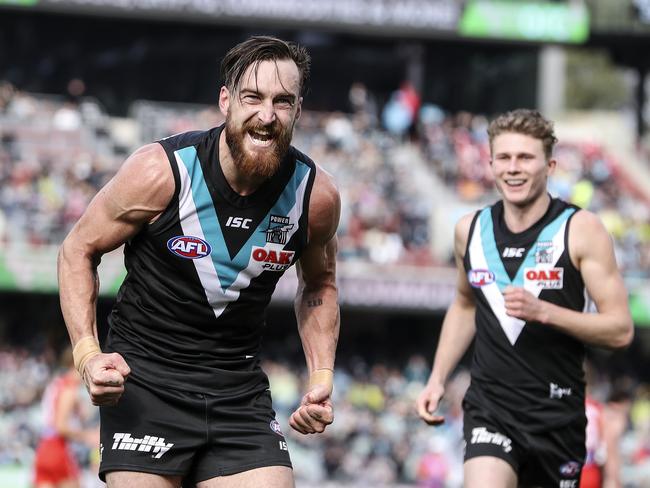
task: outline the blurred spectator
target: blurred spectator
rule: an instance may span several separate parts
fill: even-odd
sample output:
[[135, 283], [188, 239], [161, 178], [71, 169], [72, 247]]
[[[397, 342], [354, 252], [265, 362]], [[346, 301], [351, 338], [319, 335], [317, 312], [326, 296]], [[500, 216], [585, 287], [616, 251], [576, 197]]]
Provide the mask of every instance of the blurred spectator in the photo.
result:
[[[293, 140], [298, 148], [310, 153], [338, 182], [343, 205], [339, 232], [340, 260], [423, 266], [448, 262], [448, 254], [433, 255], [435, 237], [431, 231], [431, 214], [443, 196], [432, 195], [431, 180], [442, 181], [460, 203], [493, 200], [486, 132], [487, 117], [463, 112], [450, 115], [434, 105], [422, 105], [412, 86], [405, 84], [394, 95], [406, 125], [416, 122], [421, 142], [417, 146], [377, 127], [372, 118], [375, 108], [372, 96], [361, 83], [352, 84], [349, 95], [353, 114], [304, 112]], [[223, 123], [223, 118], [214, 107], [142, 102], [135, 102], [131, 119], [111, 120], [96, 102], [83, 96], [85, 88], [82, 80], [74, 79], [69, 82], [67, 99], [37, 97], [17, 90], [7, 82], [0, 83], [0, 243], [59, 244], [98, 190], [107, 182], [130, 150], [141, 144], [141, 139], [154, 140], [180, 131], [206, 128]], [[560, 163], [550, 186], [551, 193], [598, 213], [614, 238], [619, 264], [628, 276], [647, 277], [650, 269], [650, 202], [621, 170], [615, 159], [593, 144], [559, 144], [556, 156]]]
[[88, 449], [99, 450], [99, 429], [97, 423], [89, 428], [84, 425], [84, 413], [89, 412], [90, 400], [84, 388], [79, 375], [74, 367], [71, 348], [67, 347], [61, 355], [61, 369], [50, 382], [44, 392], [42, 401], [43, 417], [43, 426], [39, 443], [36, 449], [34, 464], [34, 481], [36, 488], [80, 488], [81, 472], [73, 449], [75, 441]]
[[[300, 435], [287, 428], [287, 419], [300, 398], [306, 372], [292, 364], [268, 360], [263, 365], [268, 374], [279, 421], [284, 428], [294, 464], [298, 486], [314, 486], [327, 480], [339, 486], [374, 486], [383, 487], [408, 486], [456, 488], [462, 486], [462, 399], [469, 382], [469, 374], [461, 369], [451, 380], [441, 407], [446, 420], [445, 424], [435, 429], [426, 426], [416, 418], [413, 403], [424, 382], [419, 371], [423, 360], [421, 356], [412, 356], [400, 367], [384, 363], [369, 364], [358, 358], [337, 366], [335, 389], [336, 403], [336, 420], [326, 434], [318, 438]], [[44, 388], [56, 373], [51, 354], [36, 357], [20, 350], [2, 350], [0, 354], [0, 471], [4, 466], [15, 465], [30, 469], [42, 424], [39, 405]], [[626, 384], [624, 390], [613, 386], [601, 373], [590, 384], [590, 389], [596, 397], [609, 396], [603, 411], [605, 421], [611, 425], [608, 444], [609, 473], [618, 473], [618, 484], [603, 485], [607, 487], [647, 486], [650, 474], [650, 386], [643, 384], [637, 386]], [[80, 451], [86, 470], [91, 472], [87, 449]], [[96, 483], [96, 475], [87, 475], [91, 483]], [[622, 396], [630, 387], [636, 390]]]

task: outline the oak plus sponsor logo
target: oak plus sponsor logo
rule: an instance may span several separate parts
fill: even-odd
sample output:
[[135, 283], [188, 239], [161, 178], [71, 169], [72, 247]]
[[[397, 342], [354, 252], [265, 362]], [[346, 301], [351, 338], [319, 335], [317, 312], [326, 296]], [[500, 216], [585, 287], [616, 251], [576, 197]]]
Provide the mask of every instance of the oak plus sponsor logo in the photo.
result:
[[152, 453], [152, 458], [159, 459], [175, 444], [165, 442], [165, 438], [156, 436], [146, 435], [142, 438], [135, 438], [129, 433], [116, 433], [112, 436], [114, 441], [111, 448], [113, 450], [117, 450], [132, 451]]
[[521, 258], [525, 252], [525, 248], [521, 248], [505, 247], [502, 253], [502, 257], [505, 258]]
[[193, 236], [184, 236], [175, 236], [168, 240], [167, 245], [168, 250], [174, 254], [185, 259], [196, 259], [208, 256], [211, 252], [211, 247], [207, 242], [200, 238]]
[[525, 287], [528, 289], [532, 288], [543, 289], [563, 289], [563, 278], [564, 268], [526, 268], [524, 271], [524, 277]]
[[267, 243], [280, 244], [286, 244], [287, 240], [287, 232], [294, 228], [294, 224], [290, 222], [290, 218], [286, 216], [270, 215], [269, 220], [269, 225], [265, 232], [266, 234], [266, 239]]
[[254, 262], [262, 263], [262, 269], [266, 271], [276, 271], [280, 272], [284, 271], [290, 267], [295, 253], [294, 251], [278, 250], [270, 249], [263, 247], [253, 246], [251, 255]]
[[509, 453], [512, 449], [512, 443], [511, 439], [504, 435], [494, 432], [490, 432], [484, 427], [472, 428], [472, 437], [469, 444], [493, 444], [502, 447], [504, 452]]
[[491, 284], [495, 282], [495, 274], [491, 271], [487, 269], [472, 269], [467, 273], [468, 279], [470, 285], [475, 288], [479, 288]]
[[567, 387], [563, 388], [556, 384], [551, 382], [549, 385], [550, 390], [549, 394], [549, 398], [554, 399], [561, 399], [568, 396], [572, 396], [572, 389]]

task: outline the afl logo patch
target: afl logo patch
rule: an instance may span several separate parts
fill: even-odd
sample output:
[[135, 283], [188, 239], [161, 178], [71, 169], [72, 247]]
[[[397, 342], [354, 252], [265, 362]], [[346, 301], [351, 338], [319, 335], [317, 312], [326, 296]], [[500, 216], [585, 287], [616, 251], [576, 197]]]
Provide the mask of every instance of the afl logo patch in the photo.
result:
[[581, 464], [575, 461], [570, 461], [560, 466], [560, 472], [563, 477], [573, 477], [577, 476], [581, 469]]
[[211, 252], [211, 247], [207, 242], [200, 238], [193, 236], [175, 236], [168, 240], [167, 246], [170, 251], [180, 257], [188, 259], [196, 259], [208, 256]]
[[492, 271], [485, 269], [472, 269], [467, 273], [469, 284], [475, 288], [479, 288], [491, 284], [495, 282], [495, 275]]
[[277, 420], [273, 419], [270, 423], [270, 427], [272, 431], [281, 436], [284, 436], [281, 430], [279, 422]]

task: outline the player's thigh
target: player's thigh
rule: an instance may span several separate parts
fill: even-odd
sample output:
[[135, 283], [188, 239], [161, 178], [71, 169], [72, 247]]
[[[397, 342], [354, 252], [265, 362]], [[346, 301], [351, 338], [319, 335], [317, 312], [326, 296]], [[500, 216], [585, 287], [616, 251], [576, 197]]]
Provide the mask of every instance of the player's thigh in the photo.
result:
[[512, 466], [504, 460], [496, 457], [488, 456], [479, 456], [467, 460], [464, 464], [464, 488], [483, 488], [487, 487], [494, 488], [517, 488], [518, 478]]
[[111, 471], [106, 474], [106, 480], [107, 488], [180, 488], [181, 484], [181, 476], [164, 476], [148, 473], [125, 471]]
[[276, 488], [294, 488], [294, 483], [293, 472], [291, 468], [284, 466], [269, 466], [265, 467], [257, 468], [227, 476], [221, 476], [213, 478], [197, 483], [197, 488], [249, 488], [253, 487]]

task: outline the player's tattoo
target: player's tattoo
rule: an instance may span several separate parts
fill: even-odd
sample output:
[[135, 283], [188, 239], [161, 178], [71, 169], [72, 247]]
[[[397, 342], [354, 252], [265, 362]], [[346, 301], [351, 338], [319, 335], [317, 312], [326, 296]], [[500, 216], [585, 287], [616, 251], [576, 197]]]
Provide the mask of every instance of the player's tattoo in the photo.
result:
[[307, 301], [307, 306], [311, 308], [316, 307], [317, 307], [323, 304], [323, 300], [321, 298], [317, 298], [315, 299], [311, 299]]

